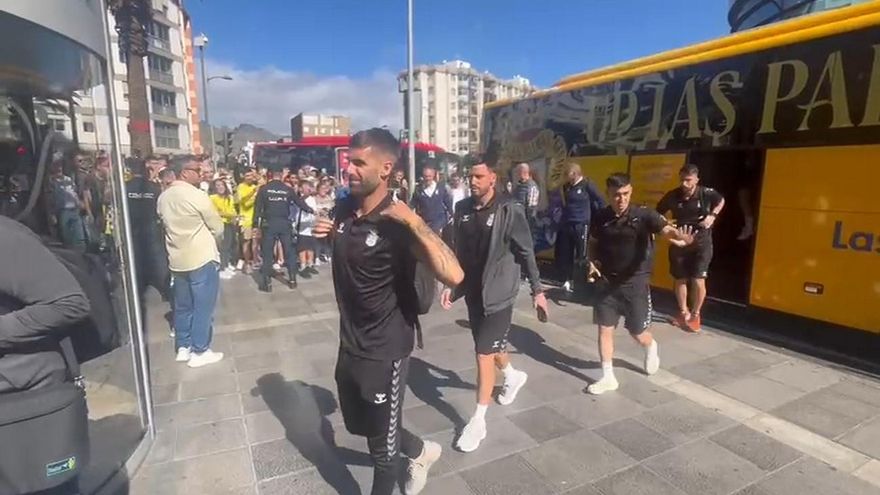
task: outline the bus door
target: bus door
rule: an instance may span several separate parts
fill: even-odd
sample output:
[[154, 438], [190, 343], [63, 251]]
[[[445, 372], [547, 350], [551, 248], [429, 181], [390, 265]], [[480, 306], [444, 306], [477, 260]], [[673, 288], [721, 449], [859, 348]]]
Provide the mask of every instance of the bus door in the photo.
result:
[[749, 295], [759, 207], [760, 191], [764, 165], [764, 150], [691, 150], [688, 156], [688, 162], [697, 166], [700, 172], [700, 185], [713, 188], [725, 198], [725, 206], [713, 227], [713, 237], [714, 255], [710, 266], [707, 287], [709, 298], [745, 305], [749, 303]]

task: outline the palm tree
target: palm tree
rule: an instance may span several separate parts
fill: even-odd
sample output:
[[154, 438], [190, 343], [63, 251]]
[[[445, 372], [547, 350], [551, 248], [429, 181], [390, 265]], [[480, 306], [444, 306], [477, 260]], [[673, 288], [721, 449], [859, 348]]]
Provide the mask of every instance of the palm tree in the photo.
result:
[[115, 28], [118, 34], [120, 50], [126, 54], [130, 115], [129, 130], [133, 155], [147, 156], [152, 153], [151, 129], [147, 96], [146, 76], [144, 66], [144, 59], [147, 55], [147, 30], [152, 21], [152, 8], [150, 0], [108, 0], [108, 6], [115, 19]]

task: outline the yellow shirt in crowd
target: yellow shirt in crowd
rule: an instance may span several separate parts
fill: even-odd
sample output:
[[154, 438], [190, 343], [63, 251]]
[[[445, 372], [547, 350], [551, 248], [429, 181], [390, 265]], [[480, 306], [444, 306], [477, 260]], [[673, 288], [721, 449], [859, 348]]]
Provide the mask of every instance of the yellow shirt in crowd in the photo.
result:
[[223, 196], [214, 193], [210, 198], [221, 218], [224, 224], [232, 223], [237, 215], [233, 198], [231, 195]]
[[157, 202], [157, 210], [165, 229], [165, 237], [170, 271], [185, 272], [197, 269], [212, 261], [219, 262], [220, 258], [216, 240], [223, 238], [223, 222], [208, 195], [195, 186], [182, 181], [174, 181], [168, 189], [161, 194]]
[[253, 185], [246, 183], [242, 183], [237, 186], [237, 195], [239, 203], [239, 210], [242, 217], [241, 226], [245, 228], [252, 228], [256, 197], [257, 196], [256, 191], [259, 187], [258, 183]]

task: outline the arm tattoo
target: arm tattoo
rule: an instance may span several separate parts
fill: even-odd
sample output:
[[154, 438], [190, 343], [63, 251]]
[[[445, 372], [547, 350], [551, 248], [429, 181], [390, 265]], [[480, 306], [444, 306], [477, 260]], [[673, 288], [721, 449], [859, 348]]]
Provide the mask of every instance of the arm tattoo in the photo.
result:
[[463, 276], [462, 270], [455, 255], [449, 247], [427, 224], [422, 221], [412, 227], [412, 231], [421, 244], [416, 251], [420, 254], [423, 261], [429, 264], [439, 280], [449, 287], [454, 287]]

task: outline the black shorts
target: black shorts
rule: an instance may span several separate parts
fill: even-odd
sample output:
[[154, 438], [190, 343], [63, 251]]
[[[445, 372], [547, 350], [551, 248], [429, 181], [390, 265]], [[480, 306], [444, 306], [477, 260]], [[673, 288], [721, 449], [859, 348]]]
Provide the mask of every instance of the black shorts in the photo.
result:
[[318, 240], [314, 237], [309, 235], [299, 235], [297, 242], [297, 251], [300, 253], [307, 251], [311, 251], [315, 252], [317, 248], [318, 244]]
[[703, 279], [707, 278], [709, 268], [713, 255], [713, 245], [710, 237], [686, 247], [679, 247], [672, 244], [669, 249], [669, 259], [671, 276], [675, 279]]
[[354, 356], [344, 351], [340, 351], [335, 372], [335, 379], [337, 383], [340, 408], [347, 431], [355, 436], [374, 437], [391, 432], [396, 432], [401, 422], [401, 413], [406, 385], [409, 357], [391, 361], [370, 360]]
[[506, 351], [508, 340], [508, 335], [512, 320], [513, 305], [486, 316], [481, 301], [475, 301], [468, 299], [466, 301], [468, 309], [468, 318], [475, 344], [476, 354], [489, 355]]
[[594, 306], [594, 320], [599, 326], [614, 327], [618, 325], [620, 317], [625, 317], [625, 328], [633, 335], [639, 335], [649, 327], [653, 310], [648, 276], [640, 276], [620, 282], [612, 282], [602, 281], [597, 300]]

